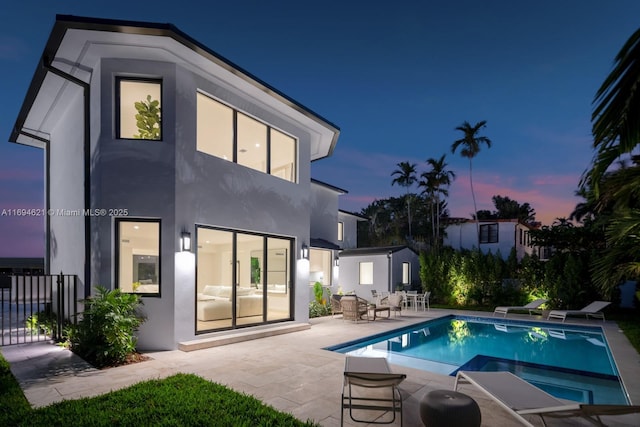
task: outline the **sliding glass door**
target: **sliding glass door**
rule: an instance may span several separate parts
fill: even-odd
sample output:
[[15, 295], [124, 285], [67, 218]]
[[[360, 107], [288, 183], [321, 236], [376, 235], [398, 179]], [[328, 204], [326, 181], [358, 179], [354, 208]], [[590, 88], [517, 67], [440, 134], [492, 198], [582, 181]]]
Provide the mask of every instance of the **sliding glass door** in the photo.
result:
[[214, 330], [232, 328], [281, 320], [288, 320], [292, 318], [291, 307], [292, 295], [291, 288], [293, 239], [201, 226], [197, 226], [196, 332], [206, 332]]

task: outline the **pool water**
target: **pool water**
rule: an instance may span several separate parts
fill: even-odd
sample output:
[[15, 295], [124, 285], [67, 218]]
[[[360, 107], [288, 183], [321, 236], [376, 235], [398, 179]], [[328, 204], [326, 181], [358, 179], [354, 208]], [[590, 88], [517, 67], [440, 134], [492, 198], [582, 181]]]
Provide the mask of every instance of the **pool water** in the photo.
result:
[[509, 371], [557, 397], [585, 403], [608, 404], [629, 404], [626, 392], [621, 382], [610, 350], [600, 327], [586, 327], [512, 320], [461, 316], [448, 316], [434, 320], [329, 348], [331, 350], [352, 355], [375, 357], [385, 357], [392, 363], [446, 375], [455, 375], [458, 370], [485, 371]]

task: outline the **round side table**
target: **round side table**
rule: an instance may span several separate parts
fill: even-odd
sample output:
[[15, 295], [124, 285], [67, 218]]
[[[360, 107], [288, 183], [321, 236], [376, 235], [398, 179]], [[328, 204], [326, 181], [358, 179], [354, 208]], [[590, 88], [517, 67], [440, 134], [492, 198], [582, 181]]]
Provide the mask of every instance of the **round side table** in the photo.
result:
[[446, 427], [453, 426], [480, 427], [481, 423], [481, 413], [477, 402], [467, 395], [459, 392], [447, 390], [435, 390], [426, 394], [420, 403], [420, 416], [425, 426], [430, 427]]

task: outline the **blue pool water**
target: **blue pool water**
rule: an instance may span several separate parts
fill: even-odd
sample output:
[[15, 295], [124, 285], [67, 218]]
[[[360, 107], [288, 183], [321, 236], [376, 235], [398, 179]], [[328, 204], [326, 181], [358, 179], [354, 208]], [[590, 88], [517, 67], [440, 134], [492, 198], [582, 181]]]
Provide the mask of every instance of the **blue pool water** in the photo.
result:
[[498, 319], [461, 316], [449, 316], [397, 330], [328, 348], [345, 354], [373, 357], [386, 357], [391, 363], [448, 375], [455, 375], [458, 370], [487, 371], [510, 371], [557, 397], [585, 403], [609, 404], [629, 404], [625, 390], [619, 378], [615, 363], [601, 328]]

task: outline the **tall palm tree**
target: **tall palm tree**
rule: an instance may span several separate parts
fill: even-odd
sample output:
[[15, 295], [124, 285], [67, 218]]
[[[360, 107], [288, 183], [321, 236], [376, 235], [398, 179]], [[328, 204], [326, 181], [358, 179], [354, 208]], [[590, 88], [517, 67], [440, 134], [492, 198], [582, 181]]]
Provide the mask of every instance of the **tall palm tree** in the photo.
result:
[[[491, 146], [491, 140], [487, 137], [478, 135], [479, 131], [486, 126], [486, 120], [483, 120], [472, 126], [466, 121], [455, 129], [463, 132], [463, 137], [455, 141], [451, 148], [453, 154], [458, 147], [462, 146], [460, 153], [464, 157], [469, 158], [469, 177], [474, 209], [474, 217], [477, 217], [477, 209], [472, 177], [472, 159], [480, 152], [481, 144], [486, 144], [489, 149]], [[478, 246], [479, 248], [479, 225], [476, 219], [477, 236]]]
[[597, 150], [592, 167], [583, 177], [581, 181], [581, 186], [588, 185], [593, 189], [598, 197], [600, 182], [609, 167], [622, 156], [632, 152], [640, 142], [640, 82], [640, 28], [629, 38], [615, 58], [614, 68], [597, 91], [594, 101], [596, 105], [592, 114], [592, 131], [594, 138], [593, 147]]
[[414, 185], [417, 181], [416, 172], [416, 163], [401, 162], [397, 164], [398, 169], [394, 170], [390, 175], [395, 177], [392, 181], [392, 185], [398, 185], [406, 188], [406, 197], [407, 211], [408, 225], [409, 239], [411, 240], [412, 233], [411, 228], [410, 194], [410, 187]]
[[434, 238], [437, 246], [439, 244], [440, 232], [441, 204], [441, 196], [448, 197], [448, 188], [455, 177], [455, 173], [446, 169], [447, 165], [445, 161], [446, 155], [443, 154], [439, 159], [430, 158], [425, 161], [429, 165], [430, 170], [421, 174], [423, 180], [419, 182], [419, 186], [424, 186], [427, 192], [433, 196], [436, 211], [432, 218], [434, 218]]

